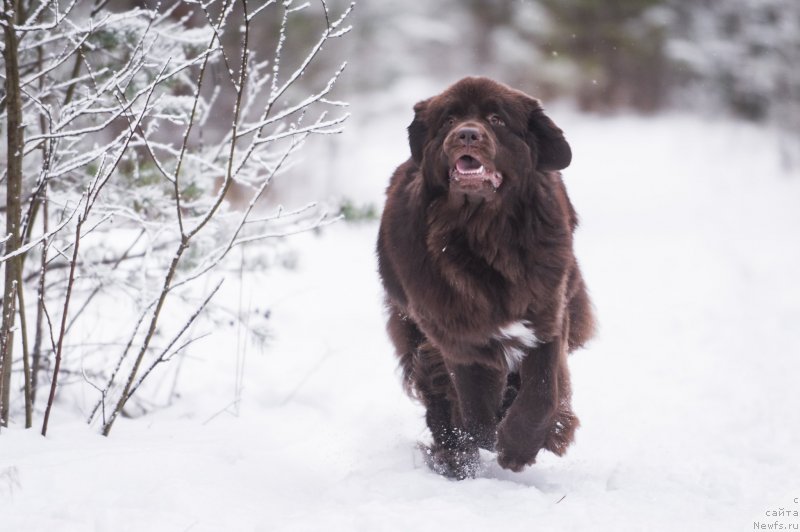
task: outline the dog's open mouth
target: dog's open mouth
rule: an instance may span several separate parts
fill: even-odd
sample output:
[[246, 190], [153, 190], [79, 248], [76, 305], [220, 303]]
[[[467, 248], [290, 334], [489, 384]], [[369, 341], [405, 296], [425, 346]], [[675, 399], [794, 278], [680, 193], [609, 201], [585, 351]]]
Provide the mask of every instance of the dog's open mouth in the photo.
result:
[[503, 179], [501, 174], [497, 171], [488, 169], [481, 161], [470, 155], [463, 155], [456, 160], [450, 172], [450, 178], [462, 188], [473, 189], [478, 189], [488, 185], [495, 190], [499, 188]]

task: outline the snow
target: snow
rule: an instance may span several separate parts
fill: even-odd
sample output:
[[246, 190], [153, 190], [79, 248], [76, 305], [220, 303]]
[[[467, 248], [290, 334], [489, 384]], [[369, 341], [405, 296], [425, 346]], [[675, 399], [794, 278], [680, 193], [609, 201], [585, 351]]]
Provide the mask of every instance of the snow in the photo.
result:
[[[478, 479], [448, 481], [427, 470], [415, 443], [427, 440], [422, 408], [404, 396], [386, 333], [374, 252], [377, 223], [341, 224], [290, 239], [297, 250], [297, 266], [225, 281], [221, 302], [269, 312], [273, 338], [260, 349], [233, 326], [191, 347], [179, 374], [180, 400], [139, 419], [120, 419], [108, 439], [81, 424], [83, 404], [58, 403], [46, 438], [15, 425], [0, 432], [0, 508], [3, 530], [47, 531], [232, 530], [330, 531], [433, 530], [753, 530], [754, 522], [798, 524], [798, 517], [770, 517], [770, 510], [799, 510], [800, 487], [800, 356], [800, 285], [795, 278], [800, 258], [800, 178], [780, 169], [774, 133], [739, 123], [686, 116], [597, 118], [551, 108], [550, 115], [565, 130], [574, 150], [574, 164], [564, 172], [567, 186], [581, 218], [575, 246], [601, 322], [598, 339], [571, 357], [575, 410], [583, 424], [565, 458], [542, 453], [537, 464], [518, 474], [502, 470], [487, 451]], [[404, 126], [411, 120], [409, 106], [342, 140], [350, 159], [337, 162], [338, 189], [377, 203], [390, 171], [406, 154]], [[360, 136], [361, 150], [346, 147]], [[95, 400], [88, 389], [86, 406]]]

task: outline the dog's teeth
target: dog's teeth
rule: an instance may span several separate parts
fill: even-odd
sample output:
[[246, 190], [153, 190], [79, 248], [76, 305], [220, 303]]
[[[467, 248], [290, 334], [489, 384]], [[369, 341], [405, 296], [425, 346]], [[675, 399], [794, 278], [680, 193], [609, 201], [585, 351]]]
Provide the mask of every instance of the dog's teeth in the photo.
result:
[[483, 174], [485, 173], [485, 169], [482, 165], [481, 167], [477, 169], [471, 170], [458, 171], [459, 174], [466, 175], [474, 175]]

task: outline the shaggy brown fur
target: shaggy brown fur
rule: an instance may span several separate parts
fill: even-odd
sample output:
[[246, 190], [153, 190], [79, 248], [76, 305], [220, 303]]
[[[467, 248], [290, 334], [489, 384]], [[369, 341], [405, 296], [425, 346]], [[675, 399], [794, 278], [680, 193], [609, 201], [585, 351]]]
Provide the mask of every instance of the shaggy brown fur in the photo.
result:
[[426, 450], [429, 463], [436, 472], [455, 478], [474, 476], [478, 462], [478, 447], [495, 450], [500, 466], [517, 472], [533, 462], [543, 447], [561, 456], [573, 439], [578, 420], [570, 408], [571, 391], [566, 356], [591, 338], [594, 326], [591, 305], [573, 252], [572, 235], [578, 221], [558, 171], [569, 165], [572, 152], [560, 129], [545, 115], [537, 99], [486, 78], [465, 78], [436, 96], [414, 105], [415, 117], [408, 129], [412, 157], [395, 171], [388, 189], [377, 247], [380, 273], [387, 295], [389, 333], [399, 358], [407, 391], [422, 401], [434, 444]]

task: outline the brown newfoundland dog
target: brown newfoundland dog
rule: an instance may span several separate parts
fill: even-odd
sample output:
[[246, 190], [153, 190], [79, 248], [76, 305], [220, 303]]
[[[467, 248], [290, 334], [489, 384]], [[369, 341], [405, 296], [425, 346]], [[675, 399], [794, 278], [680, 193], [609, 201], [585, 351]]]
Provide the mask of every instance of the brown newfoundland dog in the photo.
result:
[[460, 479], [476, 474], [479, 463], [478, 447], [496, 451], [499, 465], [516, 472], [533, 463], [541, 448], [562, 456], [573, 439], [579, 421], [572, 411], [567, 353], [583, 345], [594, 333], [591, 306], [573, 251], [572, 235], [578, 221], [559, 172], [571, 162], [571, 150], [562, 132], [543, 111], [537, 99], [486, 78], [465, 78], [438, 95], [415, 104], [415, 118], [408, 128], [411, 157], [396, 170], [390, 182], [377, 245], [380, 272], [387, 296], [389, 334], [397, 350], [407, 391], [423, 403], [434, 444], [424, 448], [428, 464], [439, 474]]

